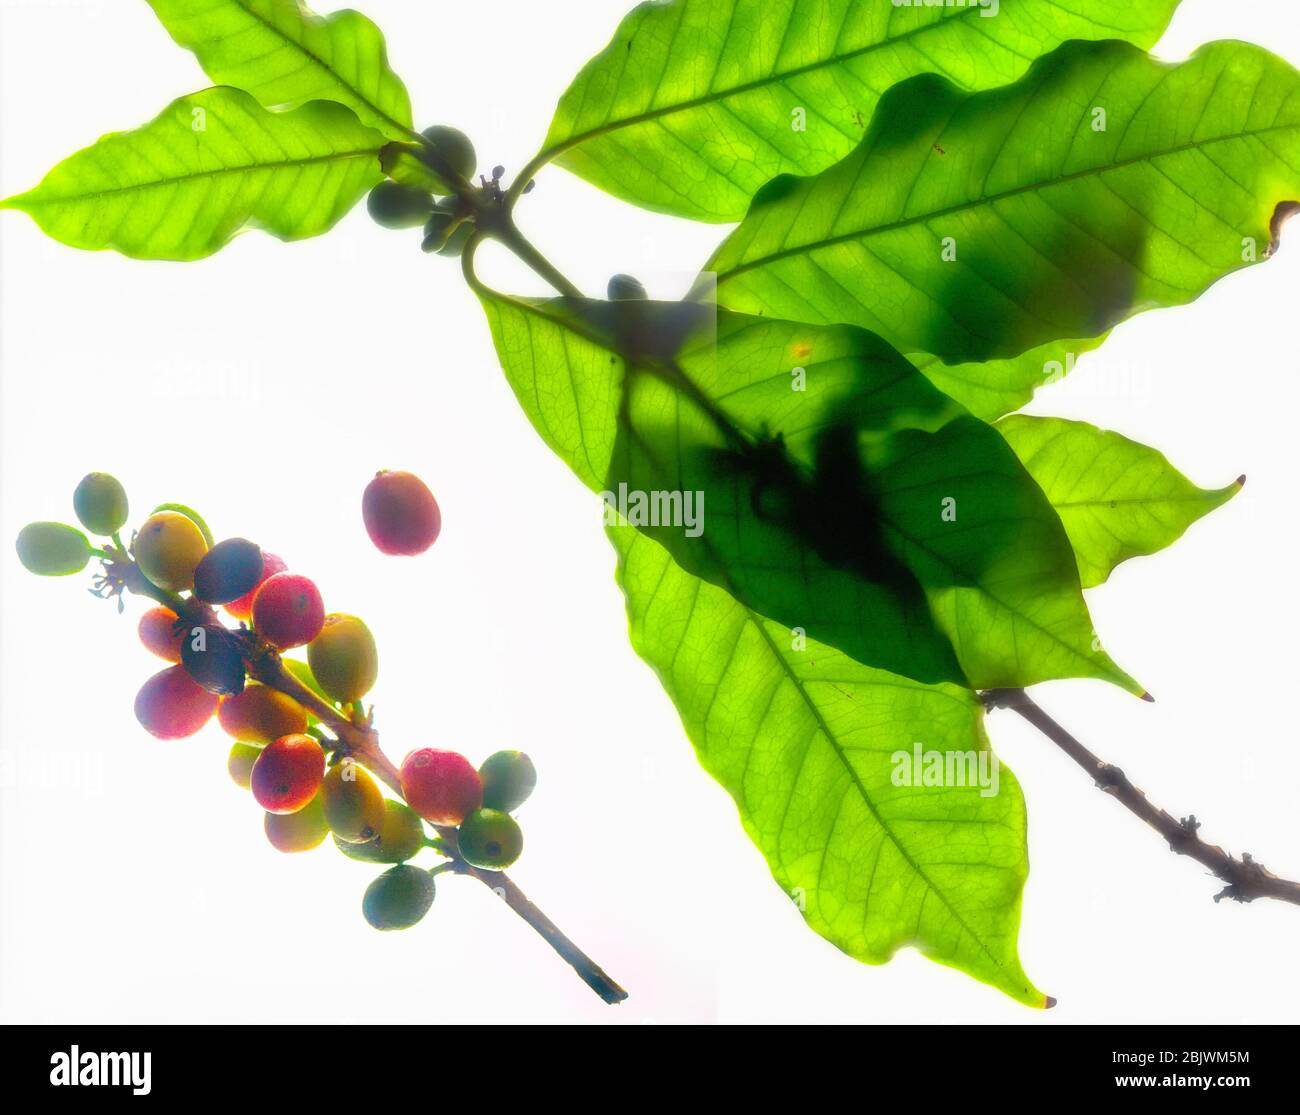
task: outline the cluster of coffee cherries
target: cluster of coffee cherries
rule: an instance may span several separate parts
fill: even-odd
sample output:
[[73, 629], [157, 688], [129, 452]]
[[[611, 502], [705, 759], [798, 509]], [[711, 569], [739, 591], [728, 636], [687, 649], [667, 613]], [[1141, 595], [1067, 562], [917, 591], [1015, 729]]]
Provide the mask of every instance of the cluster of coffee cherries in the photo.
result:
[[[96, 557], [104, 569], [92, 591], [102, 596], [145, 595], [157, 602], [139, 619], [138, 636], [147, 649], [170, 664], [140, 688], [133, 707], [139, 723], [156, 739], [175, 740], [195, 735], [214, 717], [233, 741], [227, 765], [231, 778], [262, 806], [266, 838], [280, 852], [303, 852], [320, 846], [328, 836], [345, 855], [362, 862], [393, 865], [364, 892], [363, 914], [376, 929], [402, 929], [418, 923], [432, 905], [435, 873], [449, 869], [503, 870], [522, 853], [522, 833], [512, 814], [530, 794], [537, 780], [532, 762], [520, 751], [498, 751], [477, 769], [457, 752], [425, 748], [408, 753], [399, 770], [403, 801], [387, 797], [370, 771], [331, 733], [329, 720], [369, 731], [374, 713], [361, 705], [378, 678], [378, 651], [370, 629], [357, 615], [327, 612], [315, 582], [290, 570], [282, 559], [243, 537], [215, 540], [201, 516], [183, 504], [164, 504], [150, 513], [125, 546], [120, 533], [130, 517], [127, 494], [118, 480], [103, 472], [83, 478], [73, 494], [73, 510], [85, 531], [104, 539], [99, 546], [72, 524], [42, 521], [25, 526], [17, 538], [17, 555], [28, 570], [47, 577], [78, 574]], [[374, 544], [385, 554], [415, 556], [429, 549], [441, 530], [441, 516], [435, 497], [416, 475], [385, 470], [369, 481], [362, 498], [362, 520]], [[428, 846], [451, 861], [429, 871], [406, 862]], [[287, 675], [301, 687], [295, 696], [261, 680]], [[286, 654], [305, 647], [305, 660]], [[239, 626], [227, 626], [218, 609]]]
[[[473, 205], [455, 194], [438, 196], [434, 191], [390, 179], [375, 187], [368, 196], [367, 207], [371, 217], [384, 228], [400, 230], [423, 226], [422, 248], [426, 252], [451, 257], [460, 256], [474, 230], [476, 213]], [[472, 185], [478, 157], [471, 141], [463, 132], [446, 125], [435, 125], [422, 131], [423, 149], [417, 156], [437, 173], [443, 166]], [[475, 190], [485, 198], [499, 200], [501, 196], [500, 180], [505, 168], [495, 167], [490, 181], [482, 177]]]

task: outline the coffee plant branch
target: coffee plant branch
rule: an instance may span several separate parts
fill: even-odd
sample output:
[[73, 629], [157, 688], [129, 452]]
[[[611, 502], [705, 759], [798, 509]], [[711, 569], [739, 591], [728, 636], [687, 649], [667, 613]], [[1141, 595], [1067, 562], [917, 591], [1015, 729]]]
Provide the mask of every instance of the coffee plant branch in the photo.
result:
[[[251, 678], [294, 699], [334, 734], [345, 752], [381, 779], [400, 800], [405, 800], [398, 770], [380, 747], [379, 737], [366, 716], [354, 721], [317, 695], [286, 669], [278, 652], [248, 628], [240, 628], [248, 643], [246, 662]], [[449, 858], [448, 871], [474, 878], [494, 892], [559, 954], [603, 1001], [612, 1005], [625, 1000], [629, 994], [559, 928], [504, 872], [482, 870], [468, 863], [458, 852], [456, 828], [434, 825], [440, 842], [438, 851]], [[196, 609], [206, 607], [149, 583], [125, 549], [116, 546], [105, 558], [105, 575], [122, 590], [150, 598], [173, 610], [181, 618], [211, 623], [209, 616], [196, 616]]]
[[980, 697], [987, 709], [1009, 708], [1038, 729], [1094, 778], [1097, 787], [1117, 800], [1136, 816], [1162, 835], [1176, 854], [1188, 856], [1205, 866], [1226, 885], [1214, 898], [1216, 902], [1224, 898], [1245, 903], [1260, 898], [1272, 898], [1300, 906], [1300, 884], [1280, 878], [1263, 867], [1247, 852], [1238, 860], [1219, 847], [1207, 843], [1199, 837], [1200, 822], [1192, 815], [1178, 819], [1153, 805], [1142, 791], [1132, 783], [1121, 769], [1100, 759], [1061, 726], [1021, 689], [995, 689], [983, 692]]

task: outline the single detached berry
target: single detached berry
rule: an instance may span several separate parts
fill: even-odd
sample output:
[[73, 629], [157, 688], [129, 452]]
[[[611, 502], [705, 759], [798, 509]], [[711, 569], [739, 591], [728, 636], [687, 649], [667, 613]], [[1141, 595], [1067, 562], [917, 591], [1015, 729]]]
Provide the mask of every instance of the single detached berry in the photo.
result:
[[137, 630], [141, 642], [150, 652], [167, 661], [178, 664], [181, 660], [181, 646], [187, 631], [187, 625], [180, 622], [175, 612], [163, 606], [157, 606], [146, 611], [141, 617]]
[[307, 644], [319, 634], [324, 624], [325, 614], [322, 599], [314, 583], [304, 576], [285, 572], [275, 574], [258, 588], [253, 602], [252, 619], [256, 631], [279, 649], [286, 649]]
[[220, 624], [208, 624], [191, 627], [186, 632], [181, 644], [182, 664], [191, 677], [207, 691], [223, 696], [239, 695], [244, 689], [246, 675], [242, 643], [238, 636]]
[[268, 812], [279, 814], [293, 813], [307, 805], [319, 790], [325, 773], [325, 756], [320, 744], [310, 736], [298, 734], [282, 737], [268, 744], [262, 751], [254, 765], [251, 776], [251, 788], [255, 799]]
[[425, 191], [392, 181], [385, 181], [373, 188], [367, 198], [367, 209], [372, 219], [381, 226], [390, 229], [404, 229], [418, 226], [427, 219], [433, 207], [432, 195]]
[[263, 579], [263, 555], [260, 547], [253, 542], [240, 538], [232, 538], [221, 541], [203, 556], [194, 573], [194, 596], [210, 604], [221, 605], [236, 601], [259, 586]]
[[609, 279], [607, 292], [608, 300], [613, 301], [644, 300], [649, 297], [643, 284], [633, 276], [622, 274], [616, 274]]
[[377, 784], [367, 771], [351, 760], [345, 759], [329, 769], [322, 784], [320, 795], [328, 828], [341, 840], [351, 843], [366, 843], [380, 834], [384, 823], [384, 800]]
[[169, 740], [184, 738], [195, 734], [210, 720], [218, 704], [219, 696], [204, 689], [190, 677], [183, 666], [176, 665], [155, 674], [144, 684], [136, 696], [134, 709], [137, 720], [151, 734], [160, 739]]
[[231, 747], [227, 762], [227, 770], [233, 782], [242, 789], [250, 789], [252, 769], [262, 750], [261, 746], [236, 741]]
[[263, 565], [261, 577], [253, 589], [235, 600], [225, 604], [225, 610], [234, 618], [246, 622], [251, 619], [252, 603], [258, 587], [275, 574], [286, 571], [287, 565], [279, 556], [266, 552], [262, 553]]
[[403, 795], [413, 810], [432, 824], [455, 826], [482, 804], [482, 786], [478, 773], [463, 755], [451, 751], [426, 748], [413, 751], [407, 755], [402, 764], [400, 773]]
[[320, 846], [329, 832], [319, 794], [301, 809], [291, 814], [279, 814], [267, 812], [264, 819], [264, 831], [269, 841], [277, 850], [287, 853], [304, 852]]
[[423, 482], [413, 474], [405, 471], [381, 471], [368, 483], [363, 496], [362, 512], [366, 529], [373, 543], [384, 554], [400, 556], [414, 556], [426, 552], [437, 538], [441, 527], [441, 513], [434, 496]]
[[39, 522], [29, 524], [20, 531], [16, 543], [17, 554], [24, 567], [33, 573], [44, 576], [65, 576], [81, 572], [90, 561], [90, 544], [85, 535], [72, 526], [54, 522]]
[[378, 668], [377, 650], [373, 636], [364, 622], [355, 616], [336, 613], [326, 616], [321, 632], [307, 646], [308, 663], [320, 686], [334, 701], [345, 704], [358, 700], [371, 690], [377, 678]]
[[458, 833], [458, 847], [463, 858], [472, 865], [486, 870], [502, 870], [518, 860], [523, 848], [523, 836], [519, 825], [509, 814], [499, 810], [484, 808], [471, 813], [460, 826]]
[[308, 723], [307, 711], [289, 696], [265, 685], [251, 683], [240, 693], [221, 702], [218, 712], [218, 720], [223, 730], [238, 741], [264, 745], [283, 736], [305, 733]]
[[174, 592], [186, 591], [193, 586], [195, 570], [209, 547], [199, 526], [189, 517], [174, 511], [160, 511], [150, 516], [140, 528], [133, 545], [135, 559], [146, 578], [157, 587]]
[[371, 926], [380, 930], [398, 930], [412, 927], [422, 919], [431, 907], [435, 894], [434, 879], [427, 870], [404, 864], [389, 869], [371, 883], [364, 894], [362, 906], [364, 916]]
[[383, 817], [379, 834], [366, 843], [353, 843], [342, 840], [336, 835], [334, 841], [337, 848], [350, 858], [365, 862], [390, 864], [403, 862], [413, 857], [426, 845], [426, 834], [419, 816], [404, 803], [393, 799], [385, 799]]
[[107, 537], [113, 535], [125, 525], [129, 514], [129, 504], [125, 489], [118, 480], [109, 474], [96, 472], [88, 474], [80, 482], [74, 492], [73, 499], [74, 509], [79, 520], [85, 528], [93, 534]]
[[[422, 135], [427, 144], [441, 161], [452, 171], [467, 180], [472, 179], [477, 165], [477, 156], [473, 145], [468, 136], [456, 128], [444, 125], [435, 125], [424, 129]], [[426, 159], [435, 171], [439, 170], [437, 163], [431, 159]]]
[[534, 765], [528, 755], [520, 751], [506, 751], [495, 752], [478, 768], [483, 787], [484, 808], [512, 812], [525, 802], [536, 786], [537, 776]]

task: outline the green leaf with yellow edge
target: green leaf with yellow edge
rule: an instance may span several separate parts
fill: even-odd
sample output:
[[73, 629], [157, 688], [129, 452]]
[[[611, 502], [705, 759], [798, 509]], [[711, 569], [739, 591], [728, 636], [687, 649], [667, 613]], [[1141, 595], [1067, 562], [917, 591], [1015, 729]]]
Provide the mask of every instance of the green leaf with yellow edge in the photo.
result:
[[244, 91], [218, 87], [177, 99], [153, 121], [134, 131], [112, 133], [60, 163], [31, 191], [0, 202], [0, 207], [26, 211], [50, 237], [80, 249], [111, 249], [139, 259], [194, 260], [215, 253], [244, 228], [257, 227], [287, 241], [325, 233], [383, 176], [378, 161], [385, 137], [362, 124], [351, 110], [334, 102], [315, 101], [290, 112], [271, 113]]
[[1175, 469], [1162, 453], [1115, 433], [1078, 421], [1011, 414], [995, 424], [1059, 514], [1076, 556], [1082, 584], [1086, 588], [1103, 583], [1118, 564], [1132, 557], [1152, 554], [1174, 543], [1190, 525], [1239, 493], [1245, 477], [1217, 490], [1200, 489]]
[[[938, 962], [960, 970], [1033, 1007], [1050, 1005], [1023, 972], [1017, 950], [1022, 891], [1028, 872], [1025, 804], [1016, 778], [992, 756], [977, 696], [957, 686], [926, 686], [868, 667], [811, 640], [796, 645], [788, 629], [744, 607], [724, 590], [686, 573], [655, 540], [629, 527], [611, 527], [634, 648], [656, 672], [676, 707], [703, 766], [733, 797], [746, 830], [764, 856], [774, 877], [814, 930], [855, 959], [878, 965], [908, 944]], [[919, 773], [935, 756], [953, 776], [935, 785]]]
[[887, 0], [678, 0], [640, 5], [623, 20], [608, 47], [588, 63], [562, 97], [542, 154], [617, 197], [659, 211], [717, 223], [741, 219], [760, 186], [780, 173], [817, 174], [854, 149], [881, 96], [894, 84], [921, 73], [937, 72], [966, 89], [987, 89], [1017, 80], [1035, 58], [1072, 39], [1125, 39], [1146, 47], [1158, 40], [1179, 0], [990, 0], [985, 4], [892, 4]]
[[[667, 548], [684, 570], [726, 589], [753, 610], [809, 634], [868, 665], [925, 682], [950, 681], [982, 688], [1022, 686], [1057, 677], [1098, 677], [1139, 693], [1144, 691], [1097, 646], [1068, 541], [1055, 512], [996, 431], [967, 414], [879, 339], [864, 331], [753, 318], [689, 304], [515, 299], [480, 290], [507, 378], [537, 430], [588, 486], [619, 506], [627, 493], [678, 505], [676, 517], [628, 517]], [[681, 520], [687, 497], [699, 510], [698, 530]]]
[[817, 322], [846, 322], [872, 329], [904, 353], [928, 353], [949, 364], [1009, 358], [1061, 338], [1094, 338], [1141, 309], [1189, 303], [1217, 279], [1271, 253], [1280, 221], [1300, 195], [1300, 74], [1289, 64], [1257, 47], [1231, 42], [1211, 44], [1180, 65], [1161, 64], [1124, 42], [1071, 43], [1037, 62], [1023, 80], [1005, 88], [972, 95], [933, 75], [915, 79], [887, 93], [861, 146], [815, 178], [778, 178], [760, 193], [747, 217], [711, 260], [720, 303], [740, 311]]
[[296, 107], [314, 100], [331, 100], [348, 106], [362, 122], [392, 139], [412, 138], [412, 111], [407, 89], [389, 66], [384, 37], [372, 21], [354, 10], [343, 10], [324, 18], [312, 12], [299, 0], [147, 0], [176, 43], [192, 51], [213, 83], [243, 89], [268, 108]]

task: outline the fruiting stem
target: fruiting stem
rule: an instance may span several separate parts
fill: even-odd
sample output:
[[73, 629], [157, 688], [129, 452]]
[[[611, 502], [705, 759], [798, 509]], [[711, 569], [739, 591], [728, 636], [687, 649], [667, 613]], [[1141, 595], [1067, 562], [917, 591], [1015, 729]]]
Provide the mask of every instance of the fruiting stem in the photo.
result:
[[482, 231], [505, 246], [534, 271], [565, 297], [579, 299], [583, 297], [581, 290], [564, 276], [545, 256], [532, 245], [517, 227], [508, 211], [499, 211], [489, 225], [482, 226]]
[[[629, 994], [607, 975], [601, 967], [575, 944], [531, 901], [505, 873], [479, 870], [459, 856], [455, 828], [434, 825], [441, 845], [440, 852], [451, 859], [444, 868], [476, 879], [502, 897], [510, 908], [540, 935], [606, 1003], [615, 1004], [627, 998]], [[399, 771], [380, 749], [378, 735], [373, 729], [359, 727], [288, 672], [277, 654], [269, 653], [255, 664], [254, 675], [257, 680], [290, 696], [333, 731], [355, 759], [386, 783], [399, 798], [403, 797]]]
[[1280, 878], [1267, 870], [1247, 853], [1236, 859], [1219, 847], [1204, 842], [1198, 835], [1199, 824], [1193, 814], [1179, 820], [1150, 803], [1143, 791], [1134, 786], [1122, 770], [1101, 760], [1061, 726], [1021, 689], [993, 689], [980, 694], [986, 708], [1010, 708], [1050, 739], [1094, 779], [1098, 788], [1111, 795], [1130, 811], [1163, 836], [1174, 853], [1189, 856], [1206, 867], [1227, 885], [1215, 897], [1216, 902], [1223, 898], [1246, 903], [1259, 898], [1272, 898], [1300, 906], [1300, 884]]

